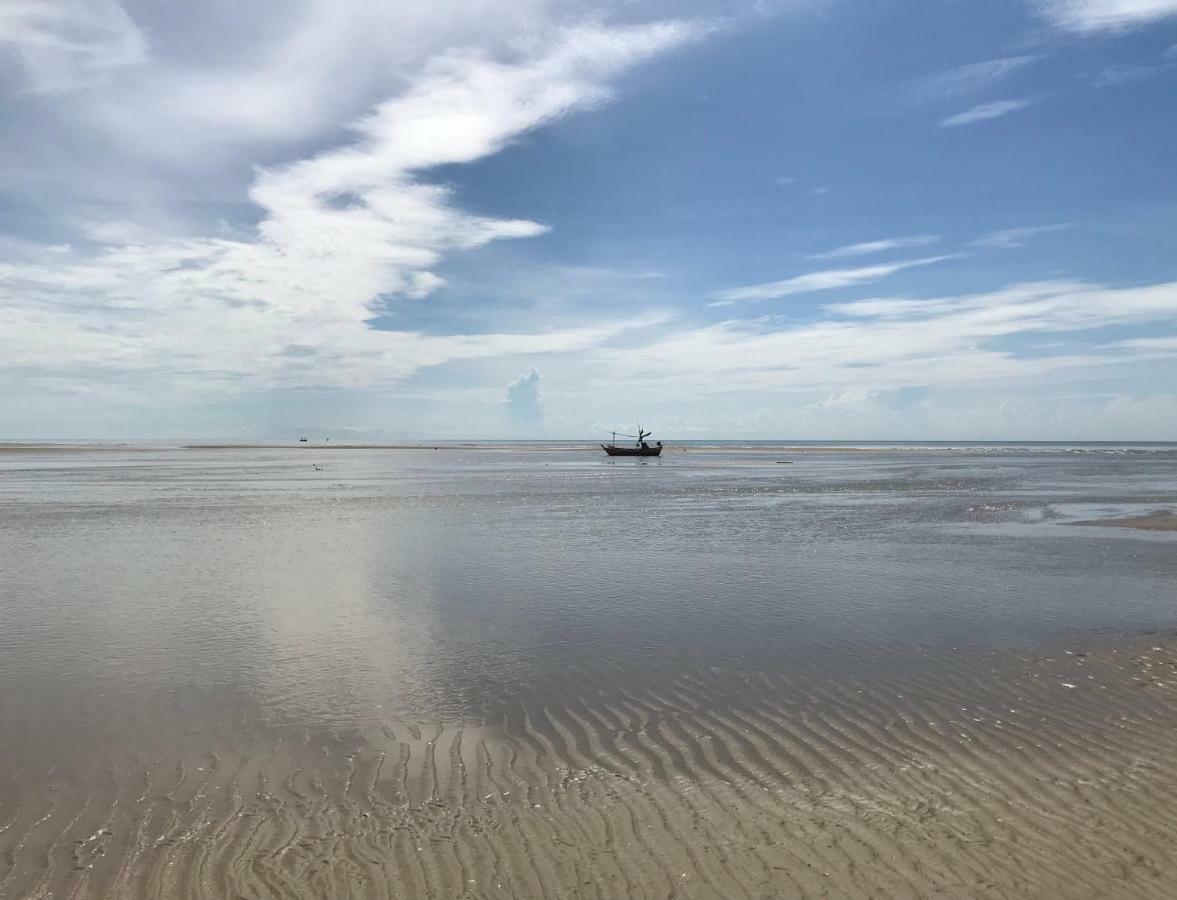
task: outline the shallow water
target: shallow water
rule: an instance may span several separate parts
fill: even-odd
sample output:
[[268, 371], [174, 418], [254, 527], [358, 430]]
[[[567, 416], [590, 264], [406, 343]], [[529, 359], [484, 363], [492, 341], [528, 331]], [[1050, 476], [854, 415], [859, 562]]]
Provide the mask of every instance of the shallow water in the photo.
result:
[[4, 557], [3, 675], [83, 709], [102, 709], [121, 692], [214, 687], [220, 697], [238, 695], [282, 722], [329, 715], [333, 721], [367, 720], [375, 702], [416, 716], [478, 714], [500, 693], [542, 683], [575, 661], [625, 665], [700, 653], [806, 667], [834, 653], [852, 659], [960, 644], [1037, 639], [1075, 628], [1137, 628], [1177, 622], [1168, 592], [1177, 571], [1174, 537], [1062, 527], [1066, 521], [1177, 506], [1177, 458], [1159, 452], [1139, 455], [935, 452], [681, 452], [657, 461], [607, 460], [592, 452], [304, 450], [168, 450], [0, 459], [0, 552]]
[[[78, 895], [159, 891], [167, 866], [146, 860], [152, 848], [188, 862], [183, 890], [199, 896], [202, 869], [179, 849], [215, 825], [221, 852], [279, 867], [280, 827], [265, 850], [229, 841], [217, 791], [245, 808], [287, 783], [287, 806], [249, 809], [269, 829], [309, 803], [291, 834], [328, 827], [315, 797], [342, 815], [359, 760], [402, 754], [399, 794], [371, 772], [368, 818], [391, 822], [393, 802], [466, 809], [445, 787], [487, 747], [486, 789], [503, 800], [511, 778], [530, 796], [558, 772], [595, 772], [610, 755], [626, 776], [689, 790], [737, 770], [771, 794], [790, 780], [770, 753], [788, 743], [791, 701], [807, 703], [838, 733], [791, 752], [797, 768], [818, 769], [821, 754], [851, 753], [871, 726], [844, 711], [866, 687], [979, 678], [996, 653], [1040, 655], [1060, 641], [1177, 626], [1177, 534], [1069, 526], [1074, 521], [1177, 508], [1177, 450], [1164, 447], [869, 448], [857, 451], [754, 446], [671, 449], [659, 460], [610, 460], [589, 449], [505, 445], [490, 449], [146, 448], [0, 453], [0, 758], [7, 774], [0, 809], [0, 896], [29, 896], [36, 885]], [[715, 868], [682, 836], [632, 852], [662, 861], [678, 852], [699, 896], [754, 892], [746, 862]], [[367, 864], [331, 852], [316, 895], [377, 896], [397, 893], [360, 870], [383, 852], [374, 844]], [[784, 705], [722, 721], [705, 750], [693, 725], [657, 725], [690, 710], [736, 707], [744, 694]], [[478, 854], [451, 831], [459, 862], [425, 872], [415, 891], [457, 897]], [[225, 864], [220, 888], [279, 897], [282, 883]], [[106, 821], [120, 821], [105, 865], [80, 856]], [[531, 775], [492, 758], [501, 749], [536, 754]], [[640, 733], [631, 758], [601, 745], [629, 729]], [[535, 894], [538, 875], [499, 873], [518, 892]], [[535, 848], [500, 866], [545, 865]], [[318, 788], [297, 784], [326, 757]], [[629, 872], [616, 892], [646, 893]], [[337, 774], [348, 786], [337, 797], [322, 784]], [[599, 868], [583, 882], [609, 894]], [[663, 808], [657, 829], [675, 831]], [[809, 890], [793, 876], [786, 894]], [[449, 741], [445, 765], [433, 754]]]

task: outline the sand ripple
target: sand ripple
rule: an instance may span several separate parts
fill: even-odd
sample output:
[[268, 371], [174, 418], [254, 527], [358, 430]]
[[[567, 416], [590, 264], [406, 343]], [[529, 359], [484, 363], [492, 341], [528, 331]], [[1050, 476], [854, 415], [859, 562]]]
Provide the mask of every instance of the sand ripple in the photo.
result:
[[484, 719], [433, 723], [388, 721], [364, 734], [287, 733], [94, 763], [93, 769], [40, 771], [34, 764], [7, 767], [0, 785], [0, 898], [406, 897], [1156, 897], [1177, 895], [1177, 638], [1152, 636], [1035, 654], [945, 655], [866, 681], [829, 672], [804, 680], [761, 671], [680, 668], [632, 679], [616, 671], [578, 670]]

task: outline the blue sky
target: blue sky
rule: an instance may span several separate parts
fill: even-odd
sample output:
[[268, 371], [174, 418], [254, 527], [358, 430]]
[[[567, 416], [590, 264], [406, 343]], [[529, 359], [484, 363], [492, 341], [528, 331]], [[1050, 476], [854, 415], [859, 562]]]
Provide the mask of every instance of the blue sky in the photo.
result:
[[1177, 415], [1177, 0], [848, 0], [590, 4], [528, 0], [372, 4], [355, 0], [267, 4], [9, 0], [0, 18], [0, 438], [234, 437], [238, 438], [593, 437], [641, 418], [666, 438], [1176, 439]]

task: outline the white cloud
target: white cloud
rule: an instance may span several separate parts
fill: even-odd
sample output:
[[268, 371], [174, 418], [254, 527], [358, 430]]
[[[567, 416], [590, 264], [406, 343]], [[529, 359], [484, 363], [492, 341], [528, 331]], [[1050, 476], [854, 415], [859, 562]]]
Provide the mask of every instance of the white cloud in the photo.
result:
[[1057, 232], [1073, 228], [1073, 223], [1059, 223], [1050, 225], [1040, 226], [1019, 227], [995, 231], [984, 235], [971, 242], [973, 246], [1001, 248], [1013, 248], [1023, 246], [1027, 240], [1038, 235]]
[[230, 23], [211, 14], [205, 4], [171, 4], [154, 10], [168, 31], [199, 30], [215, 23], [216, 53], [203, 55], [166, 53], [75, 112], [85, 122], [142, 157], [190, 167], [210, 160], [219, 166], [226, 151], [265, 142], [295, 143], [328, 135], [387, 95], [390, 85], [413, 80], [422, 65], [452, 47], [477, 46], [490, 53], [528, 55], [553, 38], [552, 8], [558, 0], [433, 0], [429, 3], [373, 3], [368, 0], [303, 0], [294, 4], [237, 4]]
[[1177, 14], [1177, 0], [1036, 0], [1040, 13], [1059, 28], [1080, 33], [1088, 33], [1110, 30], [1120, 30], [1160, 20]]
[[1038, 61], [1042, 57], [1035, 55], [1022, 55], [983, 61], [966, 65], [930, 76], [917, 83], [913, 89], [914, 98], [918, 101], [928, 102], [954, 98], [978, 92]]
[[847, 245], [822, 253], [811, 255], [810, 258], [816, 260], [845, 258], [866, 255], [898, 249], [904, 249], [930, 245], [939, 241], [939, 236], [933, 235], [917, 235], [908, 237], [884, 239]]
[[1171, 67], [1171, 63], [1167, 65], [1114, 65], [1105, 67], [1098, 72], [1093, 79], [1093, 84], [1097, 87], [1113, 87], [1149, 79], [1163, 73], [1166, 69]]
[[1169, 336], [1165, 337], [1141, 338], [1127, 340], [1120, 342], [1120, 346], [1136, 351], [1140, 351], [1150, 355], [1155, 355], [1160, 358], [1177, 358], [1177, 336]]
[[710, 305], [725, 305], [742, 301], [761, 301], [799, 294], [848, 287], [878, 280], [907, 269], [934, 264], [954, 257], [949, 255], [924, 258], [850, 269], [830, 270], [811, 273], [779, 281], [721, 290], [708, 295], [718, 302]]
[[1177, 281], [1124, 289], [1066, 281], [1017, 284], [994, 292], [924, 299], [877, 298], [827, 306], [825, 319], [782, 328], [771, 320], [735, 321], [673, 332], [649, 345], [622, 352], [599, 350], [592, 355], [596, 364], [634, 389], [672, 384], [676, 391], [718, 392], [748, 390], [818, 390], [840, 394], [866, 385], [875, 390], [1011, 379], [1017, 383], [1050, 372], [1173, 357], [1171, 339], [1140, 339], [1109, 345], [1090, 341], [1038, 352], [1016, 351], [1005, 343], [1009, 338], [1081, 333], [1113, 326], [1170, 324], [1177, 319]]
[[1026, 98], [995, 101], [977, 105], [967, 110], [944, 119], [939, 123], [943, 127], [956, 127], [999, 118], [1028, 107], [1033, 104], [1034, 100]]
[[849, 390], [830, 394], [823, 400], [813, 405], [821, 410], [843, 412], [856, 412], [866, 410], [877, 404], [880, 398], [889, 392], [872, 388], [859, 387]]
[[1150, 59], [1142, 59], [1130, 64], [1114, 64], [1105, 66], [1091, 79], [1096, 87], [1113, 87], [1154, 78], [1174, 68], [1177, 64], [1177, 45]]
[[36, 92], [60, 92], [92, 83], [110, 69], [137, 64], [145, 61], [147, 46], [143, 34], [116, 0], [6, 0], [0, 7], [0, 49], [8, 45], [19, 61], [30, 89]]
[[226, 384], [359, 386], [385, 383], [445, 360], [584, 349], [636, 325], [632, 322], [527, 334], [447, 335], [378, 331], [367, 325], [375, 310], [395, 297], [422, 298], [443, 282], [432, 270], [447, 251], [544, 233], [541, 223], [468, 214], [453, 205], [450, 189], [418, 181], [419, 172], [444, 164], [467, 163], [498, 152], [516, 137], [566, 114], [607, 101], [609, 79], [633, 65], [702, 33], [698, 26], [667, 22], [625, 27], [583, 26], [555, 30], [504, 60], [484, 52], [450, 51], [437, 57], [398, 95], [379, 105], [353, 127], [353, 140], [299, 161], [259, 170], [248, 196], [262, 213], [254, 237], [150, 237], [133, 228], [92, 229], [89, 236], [109, 241], [92, 254], [47, 262], [42, 258], [0, 265], [0, 358], [10, 370], [97, 367], [155, 373], [154, 383], [218, 389]]
[[518, 378], [507, 386], [504, 402], [508, 416], [519, 422], [535, 422], [543, 418], [543, 411], [539, 391], [540, 375], [534, 368], [529, 373]]

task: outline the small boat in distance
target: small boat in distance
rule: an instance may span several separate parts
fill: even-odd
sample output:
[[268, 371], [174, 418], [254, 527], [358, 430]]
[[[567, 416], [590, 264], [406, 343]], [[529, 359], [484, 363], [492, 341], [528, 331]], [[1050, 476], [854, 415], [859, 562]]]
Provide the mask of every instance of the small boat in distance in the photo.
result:
[[[654, 446], [650, 446], [646, 440], [653, 432], [643, 431], [639, 425], [639, 432], [637, 436], [613, 432], [611, 445], [600, 445], [609, 456], [659, 456], [662, 451], [662, 442], [658, 441]], [[619, 434], [623, 437], [635, 438], [634, 446], [616, 446], [616, 438]]]

